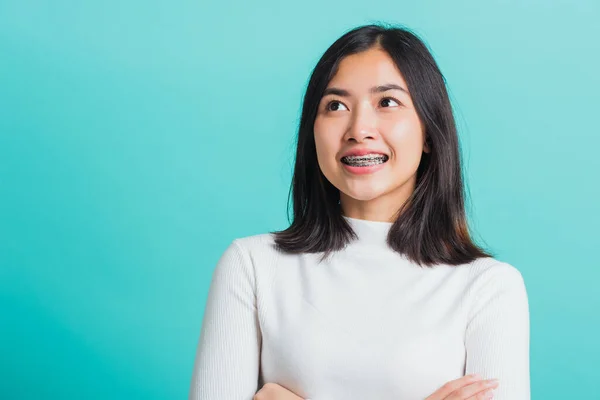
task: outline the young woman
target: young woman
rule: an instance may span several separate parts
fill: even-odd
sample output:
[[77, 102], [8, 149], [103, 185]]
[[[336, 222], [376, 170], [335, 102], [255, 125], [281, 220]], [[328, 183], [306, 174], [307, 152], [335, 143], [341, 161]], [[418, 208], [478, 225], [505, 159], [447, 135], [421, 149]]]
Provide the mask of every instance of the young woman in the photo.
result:
[[286, 399], [339, 400], [359, 399], [396, 400], [447, 400], [470, 399], [525, 400], [530, 399], [528, 298], [521, 273], [513, 266], [494, 258], [471, 241], [465, 214], [458, 136], [443, 76], [422, 40], [405, 28], [367, 25], [345, 33], [324, 54], [313, 71], [304, 99], [292, 186], [293, 221], [287, 230], [234, 239], [216, 265], [209, 291], [193, 373], [190, 400]]

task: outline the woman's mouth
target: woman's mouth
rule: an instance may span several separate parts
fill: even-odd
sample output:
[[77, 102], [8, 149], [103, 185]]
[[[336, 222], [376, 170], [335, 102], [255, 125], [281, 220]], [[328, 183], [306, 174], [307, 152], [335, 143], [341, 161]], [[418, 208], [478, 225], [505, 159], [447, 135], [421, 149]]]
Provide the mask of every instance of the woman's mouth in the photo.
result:
[[386, 154], [371, 154], [360, 156], [348, 156], [342, 157], [341, 162], [346, 165], [354, 167], [369, 167], [371, 166], [385, 163], [389, 158]]
[[350, 156], [342, 157], [341, 161], [345, 169], [353, 174], [361, 175], [366, 174], [370, 174], [382, 169], [389, 158], [387, 155], [379, 154], [368, 154], [370, 155], [358, 156]]

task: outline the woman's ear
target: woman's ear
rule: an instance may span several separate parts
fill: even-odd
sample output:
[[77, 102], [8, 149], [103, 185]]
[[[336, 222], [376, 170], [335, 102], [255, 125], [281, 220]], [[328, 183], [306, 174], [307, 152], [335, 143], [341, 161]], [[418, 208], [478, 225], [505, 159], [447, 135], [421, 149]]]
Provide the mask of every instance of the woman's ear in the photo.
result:
[[431, 139], [429, 136], [426, 136], [424, 143], [423, 150], [426, 153], [430, 153], [431, 151], [432, 144]]

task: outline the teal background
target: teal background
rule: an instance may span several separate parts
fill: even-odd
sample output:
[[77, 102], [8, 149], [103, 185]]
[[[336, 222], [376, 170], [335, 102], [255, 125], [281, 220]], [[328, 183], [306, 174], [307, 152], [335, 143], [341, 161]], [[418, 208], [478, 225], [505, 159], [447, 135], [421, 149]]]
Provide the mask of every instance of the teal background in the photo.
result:
[[515, 265], [525, 277], [530, 302], [532, 395], [534, 399], [594, 398], [597, 394], [600, 326], [599, 309], [599, 180], [600, 1], [387, 1], [301, 2], [95, 1], [1, 1], [0, 6], [0, 394], [4, 399], [186, 399], [210, 276], [218, 258], [233, 238], [286, 227], [286, 203], [302, 95], [310, 73], [323, 51], [342, 33], [359, 24], [381, 21], [408, 25], [429, 44], [447, 80], [460, 129], [471, 200], [470, 212], [476, 235], [503, 260]]

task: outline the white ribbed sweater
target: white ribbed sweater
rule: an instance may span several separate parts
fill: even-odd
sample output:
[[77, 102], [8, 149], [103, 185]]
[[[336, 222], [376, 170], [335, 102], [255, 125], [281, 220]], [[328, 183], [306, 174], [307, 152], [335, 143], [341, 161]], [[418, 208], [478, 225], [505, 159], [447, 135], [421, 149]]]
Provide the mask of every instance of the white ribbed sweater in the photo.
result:
[[319, 254], [289, 255], [275, 251], [272, 235], [267, 233], [235, 239], [224, 252], [214, 270], [205, 309], [193, 372], [189, 398], [193, 400], [251, 400], [264, 383], [277, 383], [305, 399], [318, 400], [422, 400], [447, 382], [471, 373], [478, 373], [485, 379], [496, 378], [500, 380], [494, 400], [530, 400], [529, 343], [529, 310], [527, 293], [521, 273], [511, 265], [492, 258], [483, 258], [462, 266], [439, 265], [433, 268], [422, 268], [390, 249], [386, 243], [386, 236], [392, 224], [344, 217], [358, 234], [358, 240], [318, 265]]

